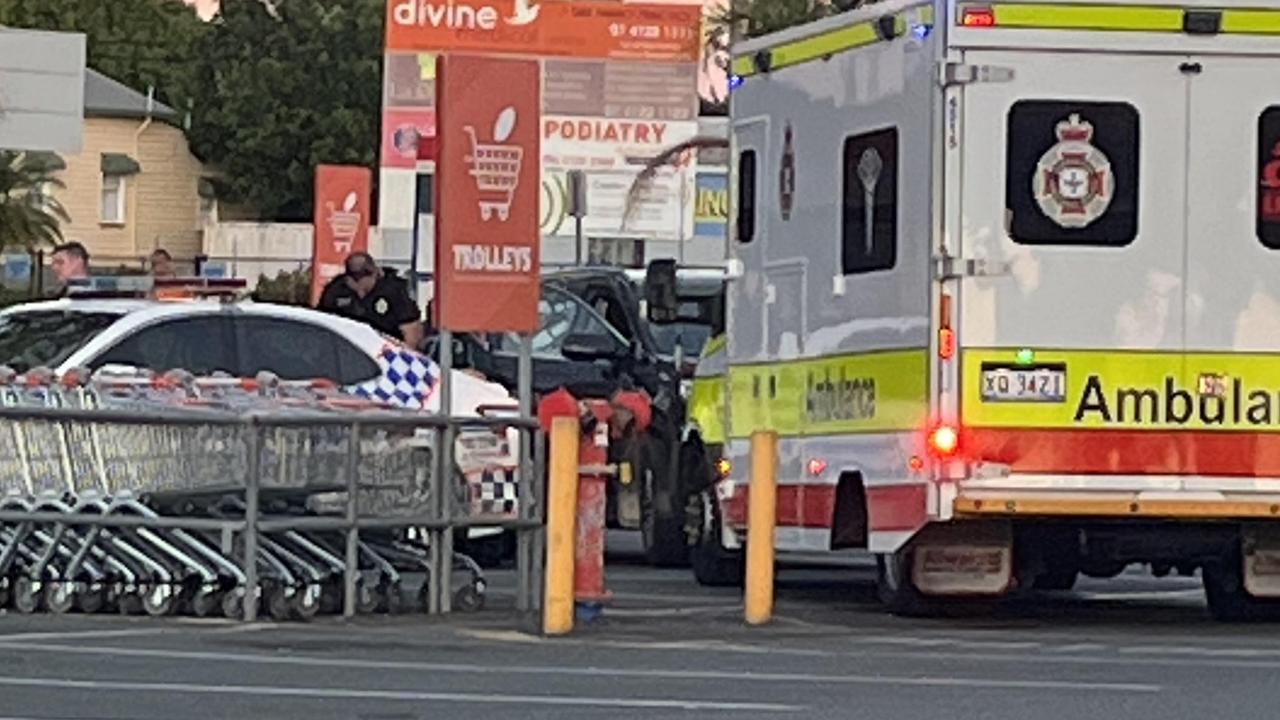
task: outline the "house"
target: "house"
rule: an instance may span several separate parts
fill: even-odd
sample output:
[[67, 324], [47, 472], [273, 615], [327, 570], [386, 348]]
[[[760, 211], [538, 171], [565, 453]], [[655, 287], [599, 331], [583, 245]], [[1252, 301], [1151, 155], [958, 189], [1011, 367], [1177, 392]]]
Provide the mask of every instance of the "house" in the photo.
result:
[[210, 178], [213, 174], [191, 153], [179, 112], [89, 68], [85, 77], [83, 147], [79, 155], [51, 156], [48, 161], [66, 187], [53, 191], [72, 219], [62, 227], [67, 241], [79, 241], [89, 249], [95, 266], [137, 266], [155, 249], [162, 246], [183, 266], [202, 251], [202, 228], [216, 219], [216, 203]]

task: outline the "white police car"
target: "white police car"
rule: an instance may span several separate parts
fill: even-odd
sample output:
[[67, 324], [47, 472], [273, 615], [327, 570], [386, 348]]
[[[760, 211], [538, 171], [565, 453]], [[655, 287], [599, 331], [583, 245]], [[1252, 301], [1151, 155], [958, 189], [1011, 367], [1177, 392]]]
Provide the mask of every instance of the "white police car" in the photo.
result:
[[[202, 377], [222, 371], [236, 377], [253, 377], [266, 370], [285, 380], [328, 379], [355, 395], [434, 413], [440, 411], [440, 368], [431, 359], [361, 323], [309, 309], [233, 299], [235, 290], [244, 288], [244, 282], [195, 278], [163, 281], [146, 278], [91, 278], [72, 287], [65, 298], [15, 305], [0, 312], [0, 364], [21, 373], [42, 366], [58, 374], [75, 368], [112, 371], [147, 370], [161, 373], [178, 368]], [[514, 507], [515, 434], [510, 432], [501, 447], [478, 450], [473, 438], [459, 444], [460, 454], [475, 453], [474, 461], [504, 470], [496, 481], [488, 474], [483, 498], [510, 512]], [[454, 370], [452, 415], [476, 417], [491, 408], [514, 412], [517, 402], [503, 386]], [[489, 536], [497, 530], [476, 528], [471, 537]], [[469, 472], [467, 457], [458, 458], [464, 472]]]

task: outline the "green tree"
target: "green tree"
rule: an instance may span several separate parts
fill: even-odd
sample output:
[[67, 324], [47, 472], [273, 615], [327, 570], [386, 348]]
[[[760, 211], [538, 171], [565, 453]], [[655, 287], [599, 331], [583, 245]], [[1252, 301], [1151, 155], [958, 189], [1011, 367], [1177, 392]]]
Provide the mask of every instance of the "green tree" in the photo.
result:
[[50, 193], [51, 189], [62, 188], [63, 184], [52, 174], [50, 166], [37, 154], [0, 149], [0, 249], [20, 248], [32, 252], [40, 247], [55, 244], [62, 239], [61, 224], [70, 221], [64, 208]]
[[386, 0], [274, 0], [269, 7], [258, 0], [224, 0], [210, 32], [200, 39], [195, 121], [191, 134], [194, 151], [223, 171], [225, 199], [250, 205], [266, 219], [291, 221], [311, 218], [314, 166], [325, 163], [375, 166], [380, 130], [383, 17]]
[[78, 32], [86, 34], [87, 58], [89, 66], [143, 93], [154, 86], [158, 100], [184, 111], [193, 90], [192, 85], [199, 47], [198, 38], [209, 30], [194, 11], [179, 0], [0, 0], [0, 25], [47, 30]]

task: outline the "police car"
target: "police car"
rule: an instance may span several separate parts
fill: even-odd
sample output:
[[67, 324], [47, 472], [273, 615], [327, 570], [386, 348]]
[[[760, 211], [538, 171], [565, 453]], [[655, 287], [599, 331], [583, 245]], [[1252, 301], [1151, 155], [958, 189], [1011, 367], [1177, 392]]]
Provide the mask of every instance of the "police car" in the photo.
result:
[[[41, 366], [59, 374], [71, 369], [124, 373], [181, 369], [200, 377], [223, 372], [238, 377], [253, 377], [265, 370], [285, 380], [329, 379], [354, 395], [426, 412], [440, 412], [440, 368], [431, 359], [361, 323], [309, 309], [235, 299], [245, 281], [197, 278], [169, 280], [128, 277], [102, 277], [73, 282], [64, 298], [20, 304], [0, 311], [0, 364], [21, 373]], [[500, 469], [496, 481], [492, 472], [487, 473], [482, 498], [498, 505], [494, 511], [514, 511], [515, 432], [492, 448], [478, 448], [474, 436], [458, 443], [461, 451], [478, 456], [457, 458], [465, 473], [470, 462]], [[474, 417], [491, 410], [514, 412], [517, 402], [504, 387], [456, 370], [452, 376], [452, 415]], [[495, 534], [498, 530], [477, 528], [469, 534], [474, 538]]]

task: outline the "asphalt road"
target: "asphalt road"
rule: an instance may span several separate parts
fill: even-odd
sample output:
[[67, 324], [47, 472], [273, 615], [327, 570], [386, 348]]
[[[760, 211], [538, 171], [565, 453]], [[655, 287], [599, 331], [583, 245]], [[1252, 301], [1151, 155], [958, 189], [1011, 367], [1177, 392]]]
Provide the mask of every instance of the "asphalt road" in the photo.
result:
[[745, 628], [737, 592], [697, 588], [685, 572], [648, 569], [623, 554], [609, 569], [609, 583], [616, 596], [604, 619], [560, 640], [525, 634], [507, 608], [505, 574], [496, 572], [490, 610], [441, 620], [414, 616], [321, 619], [305, 624], [238, 624], [224, 621], [70, 616], [0, 616], [0, 718], [184, 718], [409, 720], [447, 718], [566, 720], [580, 718], [823, 718], [995, 720], [1276, 718], [1280, 697], [1280, 625], [1224, 626], [1207, 619], [1197, 581], [1126, 576], [1110, 583], [1085, 582], [1079, 591], [933, 621], [887, 617], [871, 600], [870, 573], [858, 567], [780, 572], [776, 620], [768, 628]]

